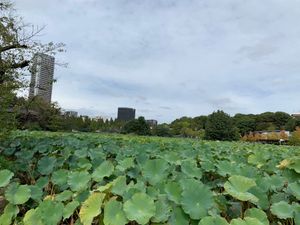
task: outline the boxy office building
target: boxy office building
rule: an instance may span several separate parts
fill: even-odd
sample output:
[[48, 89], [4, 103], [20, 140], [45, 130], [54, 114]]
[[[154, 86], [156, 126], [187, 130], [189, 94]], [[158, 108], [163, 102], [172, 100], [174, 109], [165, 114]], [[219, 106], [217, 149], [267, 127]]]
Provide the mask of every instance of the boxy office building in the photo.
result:
[[120, 107], [118, 109], [118, 114], [117, 119], [123, 121], [129, 121], [135, 119], [135, 109], [132, 108]]

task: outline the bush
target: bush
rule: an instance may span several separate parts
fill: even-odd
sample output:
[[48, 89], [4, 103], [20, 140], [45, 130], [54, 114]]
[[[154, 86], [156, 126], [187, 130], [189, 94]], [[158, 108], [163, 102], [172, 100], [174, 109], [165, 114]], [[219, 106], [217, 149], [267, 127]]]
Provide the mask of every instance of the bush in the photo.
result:
[[126, 134], [133, 133], [139, 135], [150, 135], [150, 128], [146, 121], [145, 121], [144, 117], [138, 117], [140, 118], [136, 119], [130, 121], [125, 124], [122, 130], [122, 133]]
[[230, 141], [237, 140], [239, 139], [239, 135], [238, 130], [234, 125], [233, 119], [227, 114], [222, 111], [218, 110], [218, 111], [213, 113], [208, 116], [208, 119], [206, 124], [205, 135], [205, 139], [210, 140], [215, 140]]
[[289, 144], [292, 145], [296, 146], [300, 146], [300, 128], [298, 127], [297, 126], [296, 131], [293, 132], [292, 135], [289, 140]]

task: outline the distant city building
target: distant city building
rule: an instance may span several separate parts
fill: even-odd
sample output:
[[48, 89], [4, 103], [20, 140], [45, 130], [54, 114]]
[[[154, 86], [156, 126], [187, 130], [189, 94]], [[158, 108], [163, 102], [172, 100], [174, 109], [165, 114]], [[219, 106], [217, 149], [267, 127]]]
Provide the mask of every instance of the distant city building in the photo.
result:
[[295, 113], [291, 115], [291, 116], [295, 118], [299, 118], [300, 120], [300, 111], [299, 113]]
[[135, 119], [135, 109], [131, 108], [121, 107], [119, 108], [118, 109], [118, 114], [117, 119], [123, 121], [129, 121]]
[[54, 66], [55, 58], [51, 56], [42, 53], [38, 53], [34, 56], [33, 61], [31, 80], [29, 94], [29, 98], [31, 98], [35, 96], [38, 96], [45, 100], [47, 103], [51, 103], [52, 91], [52, 87], [54, 71]]
[[149, 128], [152, 129], [156, 127], [158, 123], [158, 121], [156, 120], [150, 119], [152, 120], [146, 120], [147, 124], [151, 127]]
[[64, 114], [65, 116], [70, 117], [78, 117], [78, 112], [74, 111], [66, 111]]

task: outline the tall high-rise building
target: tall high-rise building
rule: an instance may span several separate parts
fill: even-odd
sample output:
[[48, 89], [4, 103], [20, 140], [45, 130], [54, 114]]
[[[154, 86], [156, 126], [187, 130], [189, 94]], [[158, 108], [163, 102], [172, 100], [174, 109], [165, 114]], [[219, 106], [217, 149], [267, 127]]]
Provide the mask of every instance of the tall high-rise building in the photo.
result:
[[135, 119], [135, 109], [131, 108], [120, 107], [119, 109], [118, 107], [118, 115], [117, 119], [120, 120], [125, 121], [129, 121]]
[[51, 56], [42, 53], [38, 53], [34, 56], [33, 61], [33, 65], [32, 70], [30, 87], [29, 94], [29, 98], [31, 98], [35, 96], [38, 96], [43, 99], [48, 103], [51, 103], [52, 91], [52, 87], [54, 71], [54, 66], [55, 58]]

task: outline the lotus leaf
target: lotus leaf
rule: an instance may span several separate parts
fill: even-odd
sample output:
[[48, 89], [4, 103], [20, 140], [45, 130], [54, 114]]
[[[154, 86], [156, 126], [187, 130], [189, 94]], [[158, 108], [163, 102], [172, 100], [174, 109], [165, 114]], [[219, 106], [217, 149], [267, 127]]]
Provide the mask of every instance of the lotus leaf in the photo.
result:
[[94, 217], [98, 216], [101, 212], [101, 209], [102, 203], [105, 197], [105, 194], [95, 192], [91, 194], [85, 202], [84, 201], [80, 210], [79, 215], [80, 219], [83, 224], [84, 225], [91, 225], [93, 221]]
[[124, 171], [127, 169], [134, 167], [134, 158], [126, 158], [121, 161], [117, 163], [119, 164], [116, 166], [116, 170], [117, 169], [123, 172]]
[[189, 219], [188, 215], [186, 215], [183, 211], [181, 207], [177, 207], [173, 208], [171, 216], [169, 220], [169, 224], [174, 225], [189, 225]]
[[200, 168], [198, 168], [196, 162], [193, 160], [190, 160], [182, 162], [181, 167], [182, 172], [186, 174], [188, 177], [192, 177], [199, 178], [199, 180], [202, 176], [202, 172]]
[[61, 202], [67, 201], [71, 199], [73, 195], [73, 192], [69, 190], [66, 190], [60, 193], [55, 196], [55, 200]]
[[132, 196], [132, 198], [124, 203], [124, 210], [128, 219], [130, 220], [134, 220], [140, 224], [143, 224], [141, 225], [147, 224], [151, 217], [155, 215], [156, 208], [154, 202], [154, 201], [151, 197], [144, 193], [137, 193]]
[[185, 213], [189, 214], [192, 219], [198, 220], [206, 216], [208, 211], [212, 206], [213, 208], [213, 197], [212, 193], [209, 188], [202, 183], [193, 179], [189, 179], [182, 183], [182, 187], [183, 191], [182, 194], [181, 203], [182, 207], [185, 212]]
[[16, 183], [11, 183], [8, 187], [5, 192], [5, 196], [7, 200], [11, 203], [16, 205], [21, 204], [23, 204], [28, 201], [31, 196], [31, 191], [29, 186], [27, 185], [20, 185]]
[[256, 185], [255, 181], [252, 179], [245, 177], [237, 175], [233, 176], [231, 176], [228, 181], [224, 184], [225, 191], [229, 194], [235, 198], [239, 199], [237, 200], [245, 201], [258, 202], [258, 198], [249, 192], [247, 192], [251, 187], [255, 187]]
[[295, 182], [296, 183], [289, 184], [289, 186], [288, 186], [293, 195], [299, 200], [300, 200], [300, 184]]
[[252, 209], [247, 209], [245, 212], [245, 217], [249, 217], [254, 218], [260, 221], [261, 223], [265, 225], [269, 225], [269, 222], [266, 214], [263, 210], [256, 208], [250, 208]]
[[245, 217], [244, 220], [240, 219], [241, 218], [235, 219], [233, 219], [230, 224], [231, 225], [264, 225], [263, 223], [258, 220], [259, 219], [249, 217]]
[[31, 198], [37, 201], [41, 201], [41, 200], [43, 196], [43, 191], [39, 186], [33, 185], [31, 185], [29, 186], [31, 194]]
[[36, 212], [38, 216], [41, 220], [44, 225], [50, 225], [57, 224], [61, 221], [63, 212], [64, 205], [62, 203], [53, 201], [51, 200], [44, 200], [38, 207]]
[[114, 181], [114, 182], [111, 192], [117, 195], [118, 195], [122, 196], [126, 190], [126, 186], [127, 186], [126, 182], [126, 178], [125, 176], [121, 176], [119, 177], [115, 180]]
[[143, 167], [142, 170], [143, 175], [146, 179], [151, 185], [155, 185], [160, 182], [161, 182], [166, 178], [168, 174], [167, 171], [168, 167], [168, 163], [165, 160], [161, 159], [154, 159], [152, 160], [148, 160]]
[[13, 219], [16, 217], [19, 212], [19, 210], [18, 206], [11, 204], [7, 204], [5, 208], [2, 215], [0, 217], [0, 224], [3, 225], [9, 225], [11, 224]]
[[215, 217], [209, 216], [202, 218], [199, 223], [199, 225], [229, 225], [225, 219], [219, 216], [213, 216]]
[[114, 171], [114, 167], [112, 163], [109, 161], [104, 161], [100, 166], [96, 168], [92, 175], [93, 180], [97, 181], [98, 182], [102, 181], [103, 178], [106, 177], [110, 176], [113, 172]]
[[89, 183], [90, 179], [90, 174], [88, 172], [84, 171], [78, 171], [74, 172], [70, 172], [68, 176], [68, 180], [67, 182], [70, 187], [72, 191], [79, 191], [83, 190], [87, 188], [87, 184]]
[[45, 156], [41, 158], [38, 162], [38, 171], [43, 175], [48, 175], [52, 173], [56, 163], [56, 159], [55, 157], [51, 157]]
[[29, 209], [31, 210], [27, 211], [23, 219], [23, 221], [24, 225], [44, 225], [42, 221], [37, 212], [39, 211], [36, 209]]
[[6, 169], [2, 170], [0, 172], [0, 188], [3, 187], [7, 186], [9, 183], [14, 174], [10, 171]]
[[59, 169], [61, 170], [58, 170], [54, 172], [53, 172], [51, 180], [53, 184], [60, 186], [62, 186], [66, 184], [68, 179], [68, 170], [63, 169]]
[[271, 206], [271, 210], [272, 214], [276, 215], [278, 218], [282, 219], [293, 218], [293, 206], [283, 201], [279, 201], [281, 202], [276, 203]]
[[174, 182], [169, 182], [165, 184], [165, 191], [169, 199], [170, 200], [176, 203], [176, 204], [180, 204], [181, 195], [182, 191], [181, 187], [178, 183]]
[[63, 212], [63, 218], [64, 220], [69, 218], [74, 212], [76, 208], [80, 205], [78, 201], [73, 201], [71, 202], [70, 202], [64, 207]]
[[151, 220], [151, 221], [156, 223], [163, 222], [167, 221], [170, 216], [171, 212], [171, 207], [166, 197], [161, 195], [155, 203], [156, 208], [156, 212], [154, 216]]
[[122, 203], [114, 199], [110, 199], [105, 205], [104, 212], [104, 225], [123, 225], [127, 224], [128, 221], [123, 210]]

